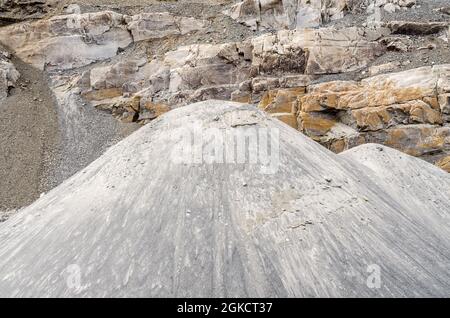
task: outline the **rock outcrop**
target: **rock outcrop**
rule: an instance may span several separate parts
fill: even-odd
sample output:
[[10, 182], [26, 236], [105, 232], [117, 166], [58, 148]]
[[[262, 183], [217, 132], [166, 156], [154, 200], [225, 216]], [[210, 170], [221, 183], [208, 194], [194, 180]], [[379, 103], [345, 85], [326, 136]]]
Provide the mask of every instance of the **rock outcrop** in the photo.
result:
[[[449, 254], [450, 168], [450, 14], [444, 0], [205, 0], [155, 1], [151, 0], [111, 1], [0, 0], [0, 53], [0, 69], [0, 297], [448, 297], [450, 277]], [[382, 276], [376, 286], [371, 278], [378, 273]]]
[[128, 23], [128, 29], [131, 31], [134, 42], [161, 38], [174, 35], [183, 35], [187, 33], [200, 30], [206, 26], [206, 22], [190, 17], [175, 16], [167, 12], [162, 12], [160, 13], [144, 13], [134, 16], [126, 18]]
[[[434, 162], [439, 162], [448, 155], [448, 131], [449, 111], [447, 90], [438, 91], [434, 88], [448, 70], [444, 67], [427, 68], [397, 75], [383, 75], [358, 82], [336, 81], [315, 85], [310, 84], [320, 76], [330, 74], [344, 74], [366, 68], [394, 42], [405, 40], [395, 35], [439, 33], [448, 25], [444, 22], [425, 24], [406, 22], [391, 22], [380, 28], [332, 28], [285, 30], [259, 36], [242, 41], [219, 44], [198, 44], [183, 46], [159, 56], [138, 55], [121, 57], [118, 53], [133, 43], [182, 35], [205, 27], [207, 22], [191, 18], [175, 16], [166, 12], [141, 14], [129, 16], [109, 11], [94, 13], [70, 14], [40, 21], [21, 23], [0, 29], [7, 43], [23, 60], [48, 71], [74, 69], [114, 57], [113, 61], [70, 76], [51, 73], [59, 96], [66, 90], [68, 95], [78, 92], [85, 101], [101, 110], [109, 112], [124, 122], [148, 123], [172, 108], [212, 98], [258, 104], [274, 116], [337, 152], [368, 142], [379, 142]], [[390, 69], [386, 66], [371, 67], [369, 73], [377, 73]]]
[[15, 83], [19, 79], [20, 75], [16, 68], [11, 62], [9, 58], [10, 57], [9, 53], [4, 52], [0, 52], [0, 101], [8, 96], [9, 90], [14, 87]]
[[299, 29], [307, 27], [318, 27], [328, 22], [336, 20], [342, 19], [346, 13], [355, 10], [365, 10], [369, 13], [373, 13], [378, 9], [382, 8], [387, 12], [392, 13], [403, 8], [408, 8], [412, 7], [416, 4], [416, 0], [378, 0], [374, 1], [366, 0], [243, 0], [224, 12], [235, 20], [256, 30], [266, 30]]
[[238, 3], [224, 13], [230, 16], [230, 17], [254, 29], [273, 29], [277, 30], [286, 29], [295, 29], [309, 27], [318, 27], [324, 22], [335, 20], [342, 18], [351, 1], [349, 0], [271, 0], [267, 1], [263, 0], [245, 0]]
[[42, 20], [31, 22], [25, 22], [5, 27], [0, 29], [0, 36], [3, 44], [11, 48], [23, 60], [40, 69], [55, 70], [61, 70], [70, 69], [87, 65], [97, 61], [116, 56], [118, 49], [123, 49], [132, 43], [132, 38], [123, 15], [113, 12], [99, 12], [79, 15], [77, 14], [53, 17], [47, 20]]
[[385, 27], [389, 28], [393, 34], [416, 35], [425, 35], [436, 34], [443, 31], [448, 30], [449, 26], [450, 26], [450, 22], [427, 22], [405, 21], [391, 21], [386, 23], [385, 22]]
[[41, 18], [42, 17], [49, 12], [50, 12], [57, 2], [56, 0], [0, 0], [0, 26], [2, 21], [7, 23], [20, 21], [20, 20]]
[[[372, 77], [358, 83], [352, 82], [334, 82], [321, 84], [308, 88], [308, 94], [301, 98], [299, 107], [300, 111], [299, 118], [301, 130], [335, 150], [340, 151], [359, 144], [374, 141], [382, 143], [412, 155], [439, 161], [441, 156], [449, 156], [450, 146], [450, 128], [448, 124], [450, 120], [449, 96], [450, 90], [450, 64], [432, 67], [426, 67], [409, 71]], [[313, 116], [326, 117], [326, 124], [322, 126], [310, 126], [309, 122]], [[339, 136], [334, 129], [336, 123], [343, 124], [349, 128], [343, 131], [353, 131], [348, 135]], [[342, 134], [342, 126], [338, 125], [338, 129]]]
[[[350, 297], [444, 297], [448, 295], [449, 270], [448, 266], [449, 250], [447, 212], [450, 208], [450, 202], [442, 196], [450, 190], [449, 174], [425, 162], [378, 145], [367, 145], [339, 157], [285, 125], [250, 106], [226, 102], [210, 101], [177, 109], [146, 126], [108, 151], [105, 155], [69, 180], [0, 226], [0, 297]], [[189, 149], [196, 130], [205, 139], [193, 139], [201, 146], [216, 142], [225, 150], [235, 146], [233, 139], [221, 137], [247, 135], [254, 131], [274, 133], [270, 158], [257, 156], [262, 161], [231, 161], [237, 158], [229, 156], [225, 165], [220, 152], [204, 153], [209, 159], [190, 165], [190, 155], [180, 158], [176, 149]], [[366, 282], [374, 266], [382, 272], [379, 288]], [[244, 141], [243, 153], [252, 156], [257, 148]], [[268, 163], [275, 170], [266, 170]]]
[[20, 58], [40, 69], [53, 70], [66, 70], [85, 66], [95, 62], [104, 60], [115, 56], [135, 41], [149, 40], [161, 38], [171, 35], [180, 35], [204, 27], [204, 22], [184, 17], [176, 17], [167, 13], [145, 13], [134, 16], [129, 16], [110, 11], [103, 11], [99, 12], [56, 16], [49, 19], [15, 24], [0, 29], [0, 39], [3, 44], [13, 49]]
[[360, 82], [350, 81], [335, 81], [291, 89], [284, 89], [267, 92], [267, 97], [260, 102], [260, 107], [275, 113], [283, 112], [285, 115], [298, 116], [297, 126], [302, 132], [336, 152], [340, 152], [365, 143], [375, 142], [384, 144], [414, 156], [420, 157], [435, 163], [450, 155], [450, 65], [431, 66], [397, 73], [379, 75], [365, 79]]
[[[218, 99], [257, 104], [274, 116], [337, 152], [368, 142], [379, 142], [433, 162], [440, 162], [449, 154], [448, 137], [449, 107], [447, 90], [436, 91], [437, 73], [446, 75], [447, 69], [436, 67], [392, 75], [369, 78], [362, 81], [333, 81], [311, 86], [321, 76], [354, 73], [364, 69], [371, 76], [402, 66], [400, 62], [371, 65], [375, 60], [387, 51], [405, 53], [421, 48], [410, 38], [444, 34], [449, 27], [449, 22], [393, 21], [381, 23], [376, 27], [336, 27], [303, 28], [314, 14], [320, 17], [319, 24], [342, 16], [343, 12], [362, 9], [369, 12], [390, 5], [409, 8], [415, 5], [414, 1], [333, 1], [253, 1], [245, 0], [231, 9], [247, 16], [257, 13], [259, 27], [294, 30], [281, 30], [256, 36], [238, 42], [190, 44], [152, 56], [143, 50], [121, 56], [121, 52], [137, 43], [184, 36], [197, 31], [203, 32], [208, 26], [206, 20], [175, 15], [167, 12], [146, 12], [130, 15], [109, 11], [86, 13], [77, 12], [36, 21], [28, 21], [1, 28], [0, 39], [25, 61], [50, 73], [54, 89], [60, 100], [67, 100], [67, 96], [80, 95], [86, 104], [108, 112], [125, 123], [134, 122], [146, 124], [173, 108], [208, 99]], [[3, 97], [16, 77], [9, 64], [3, 64], [3, 68], [2, 83]], [[432, 43], [424, 49], [431, 50], [437, 45]], [[66, 70], [75, 71], [65, 75]]]
[[82, 95], [95, 106], [110, 111], [124, 120], [147, 121], [154, 118], [154, 104], [165, 109], [212, 98], [245, 102], [259, 101], [267, 90], [279, 87], [296, 87], [308, 85], [314, 76], [329, 73], [342, 73], [357, 70], [368, 65], [375, 58], [383, 52], [382, 46], [356, 27], [340, 30], [333, 29], [281, 31], [274, 35], [264, 35], [246, 41], [220, 44], [205, 44], [185, 46], [169, 52], [148, 62], [145, 57], [124, 60], [111, 65], [94, 68], [84, 76], [85, 80], [79, 80], [85, 84]]

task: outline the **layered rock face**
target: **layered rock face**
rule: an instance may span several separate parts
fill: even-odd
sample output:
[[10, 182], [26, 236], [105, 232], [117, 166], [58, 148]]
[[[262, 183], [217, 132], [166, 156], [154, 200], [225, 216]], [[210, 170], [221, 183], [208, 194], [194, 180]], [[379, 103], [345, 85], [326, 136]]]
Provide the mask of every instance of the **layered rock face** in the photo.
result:
[[4, 45], [11, 47], [20, 58], [40, 69], [53, 70], [64, 70], [80, 67], [116, 56], [119, 50], [123, 50], [135, 41], [149, 40], [192, 31], [204, 27], [203, 22], [191, 18], [175, 17], [167, 13], [146, 13], [133, 16], [128, 16], [111, 11], [80, 14], [71, 14], [33, 22], [24, 22], [0, 29], [0, 37]]
[[358, 82], [352, 81], [336, 81], [301, 87], [270, 90], [264, 96], [259, 105], [263, 109], [284, 119], [289, 118], [288, 123], [335, 152], [340, 152], [365, 143], [380, 143], [394, 148], [437, 164], [448, 171], [448, 160], [450, 153], [450, 85], [450, 64], [431, 67], [424, 67], [403, 72], [374, 76]]
[[154, 108], [176, 107], [188, 103], [212, 98], [245, 102], [259, 101], [266, 90], [277, 87], [296, 87], [308, 85], [314, 76], [329, 73], [341, 73], [355, 70], [365, 66], [383, 52], [383, 48], [361, 29], [349, 28], [344, 30], [326, 29], [306, 29], [299, 31], [281, 31], [274, 35], [263, 35], [247, 41], [214, 45], [205, 44], [185, 46], [148, 61], [144, 58], [123, 61], [103, 67], [93, 68], [85, 77], [83, 95], [97, 107], [110, 110], [117, 115], [125, 114], [124, 120], [134, 119], [145, 121], [155, 118]]
[[[325, 1], [281, 0], [265, 1], [247, 0], [228, 7], [227, 14], [257, 30], [254, 35], [239, 41], [217, 43], [187, 40], [192, 34], [208, 35], [211, 31], [210, 18], [189, 17], [163, 11], [121, 13], [108, 10], [84, 13], [68, 8], [65, 12], [75, 12], [36, 21], [27, 21], [0, 28], [0, 41], [11, 48], [18, 57], [49, 74], [57, 100], [67, 102], [73, 95], [83, 101], [81, 108], [93, 106], [99, 110], [108, 112], [125, 123], [148, 123], [169, 110], [198, 101], [217, 99], [256, 104], [276, 117], [331, 149], [338, 152], [366, 142], [379, 142], [447, 167], [448, 145], [448, 91], [441, 84], [448, 71], [445, 65], [415, 69], [404, 73], [367, 78], [360, 81], [348, 81], [353, 77], [362, 78], [406, 67], [412, 60], [391, 61], [386, 58], [390, 54], [410, 54], [434, 50], [440, 52], [448, 51], [449, 21], [383, 21], [355, 26], [323, 26], [353, 12], [391, 12], [390, 5], [406, 14], [416, 8], [417, 1], [354, 1], [347, 0]], [[14, 75], [3, 76], [3, 93], [14, 83]], [[154, 50], [154, 43], [166, 44], [170, 49]]]
[[350, 81], [338, 81], [328, 82], [297, 89], [278, 90], [269, 94], [268, 100], [263, 99], [260, 106], [273, 112], [287, 112], [291, 109], [292, 114], [298, 116], [297, 127], [303, 132], [336, 152], [342, 151], [364, 143], [376, 142], [395, 148], [412, 155], [424, 158], [434, 163], [442, 162], [441, 166], [446, 167], [445, 159], [450, 155], [450, 93], [450, 65], [431, 66], [402, 72], [371, 77], [360, 82]]

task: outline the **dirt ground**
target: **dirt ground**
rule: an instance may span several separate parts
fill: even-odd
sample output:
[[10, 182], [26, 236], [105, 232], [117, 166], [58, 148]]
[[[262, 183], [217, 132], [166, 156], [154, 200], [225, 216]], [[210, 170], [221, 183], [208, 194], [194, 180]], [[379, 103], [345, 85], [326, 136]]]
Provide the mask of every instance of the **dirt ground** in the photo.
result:
[[132, 124], [124, 124], [114, 119], [109, 115], [93, 109], [77, 109], [80, 113], [75, 122], [65, 120], [65, 114], [64, 105], [58, 105], [51, 90], [48, 85], [49, 80], [43, 72], [34, 68], [17, 58], [13, 57], [12, 61], [21, 75], [14, 89], [10, 92], [10, 96], [0, 102], [0, 221], [5, 220], [10, 211], [29, 205], [42, 195], [52, 189], [99, 157], [105, 150], [136, 130], [140, 126]]
[[48, 184], [44, 181], [47, 168], [51, 163], [58, 146], [58, 120], [52, 95], [42, 72], [37, 70], [13, 57], [13, 63], [21, 74], [21, 78], [10, 96], [0, 103], [0, 200], [0, 210], [7, 210], [17, 208], [32, 203], [43, 192], [48, 191]]

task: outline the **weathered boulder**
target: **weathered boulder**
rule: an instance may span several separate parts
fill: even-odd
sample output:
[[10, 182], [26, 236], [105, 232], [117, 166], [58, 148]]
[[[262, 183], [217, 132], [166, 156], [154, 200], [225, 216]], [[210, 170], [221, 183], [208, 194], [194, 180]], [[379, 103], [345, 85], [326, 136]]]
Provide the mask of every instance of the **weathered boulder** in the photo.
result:
[[40, 69], [55, 70], [66, 70], [80, 67], [116, 56], [119, 51], [125, 48], [135, 41], [148, 40], [165, 37], [169, 35], [180, 35], [203, 27], [204, 23], [191, 18], [176, 17], [167, 13], [155, 13], [141, 14], [131, 17], [111, 11], [101, 11], [92, 13], [76, 14], [70, 14], [32, 22], [25, 22], [8, 26], [0, 29], [0, 42], [14, 50], [20, 58]]
[[20, 58], [40, 69], [69, 69], [84, 66], [94, 62], [115, 56], [119, 48], [124, 48], [133, 42], [123, 15], [110, 11], [94, 13], [75, 14], [53, 17], [47, 20], [42, 20], [11, 25], [0, 29], [0, 41], [5, 45], [13, 49]]
[[[448, 155], [450, 150], [449, 104], [450, 76], [450, 65], [440, 65], [432, 67], [425, 67], [397, 73], [386, 74], [368, 78], [360, 82], [344, 81], [329, 82], [308, 86], [306, 94], [298, 95], [299, 125], [300, 129], [318, 141], [337, 151], [341, 151], [363, 143], [372, 142], [382, 143], [410, 154], [428, 159], [433, 162]], [[349, 127], [343, 130], [342, 125]]]
[[9, 59], [7, 54], [0, 53], [0, 101], [8, 96], [9, 90], [13, 87], [20, 76], [19, 72], [17, 70], [13, 64]]
[[267, 73], [284, 72], [314, 74], [340, 73], [356, 70], [366, 66], [373, 59], [382, 54], [383, 50], [380, 44], [370, 39], [363, 29], [352, 27], [351, 28], [337, 29], [329, 28], [309, 29], [290, 31], [281, 31], [274, 35], [263, 35], [252, 40], [253, 49], [253, 64], [258, 65], [263, 73]]
[[419, 35], [426, 35], [435, 34], [443, 31], [449, 28], [450, 22], [427, 22], [405, 21], [390, 21], [384, 25], [391, 30], [393, 34]]
[[128, 28], [132, 33], [134, 41], [139, 41], [160, 38], [172, 35], [182, 35], [190, 32], [199, 30], [205, 27], [205, 21], [201, 21], [191, 17], [187, 17], [175, 16], [167, 12], [161, 12], [159, 13], [143, 13], [127, 18]]
[[438, 166], [444, 170], [450, 173], [450, 156], [446, 156], [448, 157], [443, 158], [437, 162], [437, 166]]
[[317, 27], [325, 22], [342, 18], [346, 9], [351, 1], [347, 0], [252, 0], [243, 0], [224, 12], [226, 14], [237, 21], [255, 29], [273, 29], [277, 30], [286, 29], [295, 29], [309, 27]]

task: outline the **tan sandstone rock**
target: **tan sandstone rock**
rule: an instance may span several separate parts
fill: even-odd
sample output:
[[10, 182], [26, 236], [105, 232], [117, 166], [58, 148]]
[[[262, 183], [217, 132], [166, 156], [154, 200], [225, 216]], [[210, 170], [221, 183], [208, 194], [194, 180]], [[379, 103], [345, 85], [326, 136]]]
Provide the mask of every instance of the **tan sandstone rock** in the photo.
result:
[[367, 78], [361, 81], [334, 81], [292, 88], [268, 89], [262, 96], [259, 107], [270, 113], [297, 114], [298, 129], [335, 152], [340, 152], [365, 143], [381, 143], [415, 156], [421, 157], [433, 163], [449, 154], [450, 144], [449, 110], [450, 90], [450, 65], [440, 65], [431, 67], [423, 67], [402, 72], [385, 74]]
[[[142, 103], [150, 102], [168, 105], [172, 107], [209, 99], [231, 100], [252, 103], [258, 103], [272, 113], [293, 114], [289, 118], [297, 117], [296, 102], [305, 87], [318, 75], [329, 72], [338, 73], [351, 71], [367, 65], [382, 50], [377, 42], [368, 40], [363, 30], [355, 28], [338, 30], [325, 28], [320, 30], [310, 29], [290, 31], [281, 31], [274, 35], [265, 35], [241, 42], [234, 42], [219, 44], [199, 44], [183, 46], [148, 61], [146, 57], [130, 59], [125, 58], [111, 64], [93, 68], [87, 77], [88, 89], [87, 95], [93, 104], [104, 108], [107, 102], [117, 104], [116, 100], [107, 95], [115, 89], [126, 97], [137, 94], [142, 98]], [[140, 118], [150, 118], [148, 114]], [[280, 92], [280, 88], [289, 90]], [[98, 97], [104, 100], [94, 100]]]
[[40, 69], [69, 69], [83, 66], [101, 60], [115, 56], [119, 48], [125, 48], [133, 41], [129, 32], [123, 15], [110, 11], [102, 12], [56, 16], [49, 19], [20, 23], [5, 27], [0, 29], [0, 41], [5, 45], [13, 49], [20, 58]]
[[380, 75], [368, 78], [360, 82], [350, 81], [341, 81], [327, 82], [309, 86], [306, 93], [298, 99], [299, 119], [299, 129], [333, 150], [339, 152], [363, 143], [381, 143], [415, 156], [422, 157], [431, 161], [438, 153], [440, 157], [449, 153], [450, 145], [450, 129], [448, 125], [448, 112], [450, 84], [450, 65], [440, 65], [432, 67], [424, 67], [403, 72]]
[[435, 34], [445, 30], [450, 26], [450, 22], [427, 22], [405, 21], [391, 21], [386, 23], [386, 27], [387, 27], [395, 34], [420, 35], [424, 35]]
[[436, 163], [436, 165], [443, 169], [444, 170], [450, 173], [450, 156], [447, 156]]
[[71, 14], [35, 21], [25, 22], [5, 27], [0, 29], [0, 42], [14, 50], [19, 57], [38, 68], [63, 70], [76, 68], [116, 56], [118, 52], [136, 41], [147, 40], [161, 38], [171, 35], [179, 35], [203, 28], [205, 22], [185, 17], [177, 17], [167, 13], [145, 13], [134, 16], [129, 16], [110, 11], [102, 11], [94, 13]]
[[205, 27], [206, 22], [198, 20], [194, 18], [188, 17], [175, 16], [167, 12], [158, 12], [154, 13], [143, 13], [131, 17], [127, 17], [128, 27], [132, 34], [134, 41], [138, 41], [161, 38], [172, 35], [182, 35], [190, 32], [199, 30]]
[[361, 68], [367, 66], [369, 62], [382, 53], [382, 47], [376, 42], [365, 38], [365, 31], [355, 27], [337, 30], [332, 28], [310, 29], [291, 31], [281, 31], [274, 35], [263, 35], [252, 40], [253, 49], [253, 64], [258, 65], [262, 72], [268, 73], [297, 72], [309, 74], [318, 74], [337, 73], [353, 71]]

